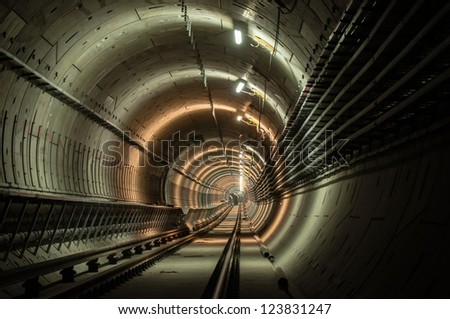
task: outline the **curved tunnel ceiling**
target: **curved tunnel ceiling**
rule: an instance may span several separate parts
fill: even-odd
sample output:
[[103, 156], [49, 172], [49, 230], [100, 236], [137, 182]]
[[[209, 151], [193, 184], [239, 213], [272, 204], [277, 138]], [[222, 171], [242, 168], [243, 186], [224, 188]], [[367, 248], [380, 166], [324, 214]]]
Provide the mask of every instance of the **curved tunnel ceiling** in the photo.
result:
[[[240, 114], [261, 120], [260, 126], [273, 138], [284, 123], [286, 111], [294, 94], [302, 89], [302, 79], [307, 78], [307, 71], [312, 57], [306, 52], [317, 51], [317, 43], [310, 43], [301, 34], [310, 28], [307, 21], [295, 21], [294, 16], [301, 16], [299, 7], [288, 15], [284, 15], [277, 32], [277, 6], [268, 2], [256, 5], [221, 2], [216, 7], [210, 3], [170, 3], [139, 7], [139, 3], [127, 3], [128, 10], [109, 6], [96, 13], [113, 15], [107, 21], [84, 36], [70, 48], [72, 52], [81, 40], [83, 53], [74, 63], [81, 71], [98, 76], [79, 77], [80, 89], [101, 103], [106, 94], [115, 101], [112, 118], [120, 119], [144, 141], [154, 141], [155, 151], [171, 161], [170, 155], [158, 148], [161, 141], [173, 141], [173, 134], [179, 131], [183, 137], [192, 132], [207, 141], [214, 140], [224, 144], [234, 141], [259, 138], [255, 128], [246, 126], [235, 119]], [[234, 92], [237, 79], [246, 79], [248, 91], [255, 92], [252, 96]], [[241, 46], [234, 43], [233, 28], [241, 29], [244, 33], [244, 41]], [[226, 177], [232, 171], [225, 166], [233, 164], [226, 158], [223, 173]], [[323, 37], [323, 34], [309, 35], [311, 41]], [[92, 88], [102, 88], [97, 96]], [[204, 173], [201, 179], [208, 179], [208, 173]], [[113, 17], [114, 11], [121, 13]], [[102, 30], [102, 38], [97, 34]], [[264, 106], [263, 114], [259, 114]]]
[[[52, 34], [53, 42], [62, 41], [67, 51], [62, 58], [67, 57], [80, 72], [72, 85], [100, 104], [105, 104], [105, 94], [115, 100], [114, 111], [108, 109], [113, 119], [119, 118], [144, 139], [153, 138], [168, 139], [177, 126], [187, 131], [199, 128], [186, 119], [190, 113], [202, 109], [208, 113], [210, 107], [201, 72], [204, 68], [214, 105], [221, 117], [221, 123], [230, 119], [234, 112], [245, 112], [253, 97], [233, 94], [237, 79], [244, 78], [252, 84], [261, 95], [263, 91], [271, 52], [267, 47], [274, 44], [276, 7], [267, 3], [268, 11], [254, 9], [253, 14], [259, 16], [253, 21], [243, 16], [252, 14], [251, 5], [245, 10], [232, 3], [220, 3], [221, 8], [207, 3], [185, 3], [185, 12], [179, 2], [167, 1], [169, 3], [139, 7], [146, 3], [132, 2], [111, 4], [101, 9], [89, 8], [88, 3], [74, 8], [51, 24], [45, 33]], [[273, 102], [266, 107], [272, 129], [276, 129], [280, 123], [292, 96], [306, 74], [304, 70], [309, 63], [305, 54], [299, 48], [313, 50], [315, 43], [309, 43], [303, 39], [296, 45], [289, 45], [289, 51], [282, 48], [283, 43], [291, 44], [293, 35], [297, 33], [303, 21], [298, 21], [295, 26], [288, 24], [280, 29], [280, 49], [274, 57], [270, 72], [274, 80], [269, 81], [266, 101]], [[246, 26], [244, 42], [241, 46], [234, 43], [233, 32], [235, 25]], [[203, 123], [206, 136], [217, 137], [213, 121]], [[55, 68], [55, 72], [63, 75], [67, 73], [62, 60]], [[58, 38], [53, 29], [72, 26]], [[165, 130], [158, 124], [163, 120]], [[103, 14], [105, 21], [100, 23]], [[260, 45], [253, 38], [259, 39]], [[186, 123], [182, 125], [175, 120]], [[173, 121], [178, 125], [170, 125]]]
[[[287, 119], [286, 114], [298, 97], [323, 48], [323, 44], [344, 10], [345, 4], [287, 1], [89, 1], [66, 3], [50, 1], [30, 6], [21, 4], [12, 5], [14, 18], [28, 22], [16, 36], [9, 49], [25, 48], [16, 55], [20, 59], [29, 54], [28, 47], [34, 48], [32, 60], [39, 59], [37, 69], [57, 85], [90, 107], [102, 117], [144, 144], [160, 159], [172, 163], [181, 152], [169, 147], [183, 145], [190, 139], [222, 146], [223, 164], [198, 168], [198, 174], [190, 166], [182, 170], [198, 176], [192, 178], [183, 173], [183, 181], [171, 186], [195, 189], [195, 185], [212, 186], [221, 191], [235, 187], [240, 171], [239, 152], [227, 152], [238, 143], [268, 139], [264, 146], [267, 150], [283, 129]], [[107, 140], [109, 135], [86, 123], [82, 115], [68, 117], [54, 109], [46, 114], [53, 127], [63, 124], [61, 128], [82, 141], [96, 138], [99, 146]], [[243, 174], [253, 186], [263, 166], [261, 162]], [[242, 31], [242, 44], [235, 43], [234, 29]], [[239, 80], [245, 80], [245, 88], [238, 94], [235, 89]], [[129, 164], [138, 166], [138, 154], [128, 157]], [[166, 191], [176, 193], [180, 191], [169, 187]]]

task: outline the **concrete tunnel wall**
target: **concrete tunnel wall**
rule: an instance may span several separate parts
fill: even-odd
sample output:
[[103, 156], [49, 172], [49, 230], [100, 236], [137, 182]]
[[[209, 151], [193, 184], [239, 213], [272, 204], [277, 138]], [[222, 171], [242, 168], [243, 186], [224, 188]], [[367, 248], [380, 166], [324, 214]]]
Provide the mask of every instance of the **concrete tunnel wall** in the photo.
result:
[[[42, 2], [7, 2], [0, 4], [0, 47], [5, 50], [87, 105], [104, 118], [128, 132], [139, 141], [143, 141], [141, 117], [143, 113], [150, 113], [145, 109], [146, 103], [138, 98], [146, 94], [140, 84], [152, 76], [151, 69], [160, 62], [151, 60], [142, 65], [147, 52], [159, 46], [168, 50], [167, 61], [179, 55], [180, 51], [165, 46], [165, 42], [172, 34], [170, 30], [173, 26], [180, 28], [184, 21], [148, 19], [153, 13], [157, 16], [165, 11], [156, 9], [147, 14], [147, 9], [154, 9], [145, 1], [136, 0], [124, 2], [73, 1], [61, 3], [57, 1]], [[165, 169], [141, 167], [138, 150], [133, 149], [123, 152], [121, 140], [104, 128], [12, 72], [6, 71], [0, 73], [0, 94], [2, 138], [2, 168], [0, 172], [0, 185], [9, 190], [47, 192], [65, 195], [86, 196], [145, 203], [161, 203]], [[304, 62], [318, 57], [323, 47], [323, 41], [332, 31], [346, 5], [346, 1], [339, 1], [337, 5], [331, 2], [302, 5], [304, 12], [300, 29], [290, 22], [282, 28], [295, 30], [305, 39], [306, 51], [300, 49], [291, 38], [287, 37], [283, 41], [293, 49], [290, 58], [292, 70], [309, 69]], [[274, 59], [273, 74], [283, 79], [284, 93], [295, 92], [298, 84], [295, 77], [306, 78], [302, 71], [295, 75], [286, 73], [284, 68], [278, 69], [279, 60]], [[208, 206], [219, 203], [218, 196], [199, 189], [199, 195], [184, 202], [183, 205]], [[112, 152], [105, 152], [104, 141], [116, 141], [114, 151], [122, 155], [122, 162], [109, 168], [101, 164]], [[143, 34], [157, 25], [165, 30], [159, 35], [150, 35], [153, 41], [142, 41]], [[264, 15], [270, 13], [267, 3], [265, 12], [255, 18], [257, 29], [267, 28]], [[239, 7], [223, 2], [223, 8], [227, 13], [238, 17]], [[200, 2], [196, 5], [207, 14], [215, 8]], [[217, 57], [211, 51], [212, 64], [223, 63], [221, 56]], [[173, 83], [164, 83], [164, 92], [168, 92]], [[166, 71], [159, 70], [158, 77], [167, 77]], [[172, 6], [170, 10], [178, 15], [179, 9]], [[161, 105], [166, 97], [161, 93]], [[205, 24], [204, 19], [199, 19], [199, 24]], [[139, 105], [131, 110], [129, 105]], [[242, 69], [249, 67], [242, 62]]]
[[[2, 138], [1, 142], [3, 163], [0, 172], [0, 185], [8, 190], [39, 192], [156, 204], [164, 203], [164, 182], [167, 167], [148, 167], [138, 150], [129, 147], [108, 130], [14, 73], [6, 70], [0, 73], [0, 94]], [[120, 11], [126, 7], [143, 5], [143, 0], [118, 5], [109, 11], [107, 6], [89, 1], [79, 6], [77, 1], [61, 5], [57, 2], [44, 5], [36, 3], [1, 6], [1, 28], [0, 46], [61, 88], [74, 96], [112, 123], [120, 127], [138, 141], [144, 142], [141, 126], [135, 122], [142, 117], [135, 113], [144, 112], [145, 108], [141, 105], [131, 112], [128, 104], [136, 103], [140, 88], [134, 72], [142, 72], [142, 67], [138, 56], [128, 70], [119, 63], [123, 58], [152, 48], [153, 44], [141, 40], [141, 32], [155, 23], [149, 19], [149, 24], [141, 23], [134, 10]], [[188, 189], [189, 181], [176, 179], [172, 185], [176, 194], [167, 198], [169, 203], [189, 207], [209, 207], [220, 204], [222, 196], [202, 187], [194, 194]], [[128, 46], [107, 46], [108, 41], [113, 39], [118, 42], [125, 41]], [[106, 150], [104, 142], [111, 142], [110, 147]], [[132, 35], [126, 28], [134, 28]], [[112, 165], [103, 165], [104, 160]]]
[[448, 179], [450, 175], [450, 135], [448, 130], [407, 143], [401, 150], [382, 152], [374, 159], [366, 160], [356, 165], [350, 164], [349, 168], [306, 186], [274, 203], [276, 233], [266, 232], [261, 235], [275, 258], [275, 262], [284, 269], [292, 285], [296, 286], [306, 297], [351, 298], [421, 298], [425, 297], [448, 298], [449, 294], [448, 260], [450, 239], [449, 216], [446, 197], [450, 194]]
[[[0, 72], [1, 90], [0, 94], [2, 138], [2, 168], [0, 172], [0, 184], [10, 189], [57, 193], [67, 195], [101, 197], [121, 200], [153, 203], [159, 200], [162, 169], [149, 170], [144, 166], [140, 166], [138, 161], [139, 153], [136, 149], [127, 148], [125, 152], [121, 141], [113, 134], [38, 88], [11, 72]], [[102, 144], [107, 141], [115, 141], [114, 147], [106, 152]], [[112, 153], [119, 155], [123, 162], [110, 162]], [[103, 165], [104, 160], [112, 165]]]
[[[448, 181], [449, 141], [441, 137], [431, 136], [402, 150], [360, 163], [270, 202], [250, 203], [248, 215], [256, 229], [263, 229], [259, 234], [275, 257], [275, 262], [284, 269], [291, 282], [308, 297], [343, 297], [448, 296], [445, 290], [449, 283], [445, 273], [448, 265], [440, 260], [449, 251], [448, 210], [443, 209], [449, 190]], [[105, 141], [116, 141], [116, 151], [123, 155], [122, 142], [112, 133], [13, 73], [0, 71], [0, 85], [2, 167], [0, 171], [0, 185], [9, 192], [26, 192], [49, 193], [153, 204], [161, 202], [166, 169], [139, 166], [139, 151], [130, 148], [119, 165], [105, 166], [102, 161], [111, 159], [103, 147]], [[90, 55], [83, 55], [85, 48], [74, 46], [85, 42], [82, 35], [62, 32], [61, 21], [56, 22], [65, 9], [60, 7], [47, 13], [46, 20], [55, 22], [50, 29], [43, 29], [49, 25], [37, 26], [32, 18], [34, 10], [23, 11], [21, 17], [14, 11], [2, 10], [2, 31], [6, 32], [0, 39], [0, 45], [61, 87], [81, 98], [100, 114], [129, 131], [139, 140], [141, 134], [113, 111], [113, 102], [105, 87], [120, 93], [120, 82], [113, 85], [102, 70], [111, 68], [110, 59], [116, 53], [111, 49], [96, 61], [89, 60]], [[193, 192], [187, 179], [174, 178], [169, 186], [175, 191], [169, 201], [185, 207], [209, 207], [220, 202], [221, 196], [198, 186]], [[94, 24], [106, 21], [114, 14], [113, 22], [130, 22], [137, 18], [128, 13], [123, 15], [99, 10], [102, 15], [88, 21], [87, 29], [95, 29]], [[99, 28], [94, 40], [103, 43], [109, 33]], [[74, 20], [86, 19], [75, 9], [70, 15], [81, 15]], [[211, 211], [199, 214], [202, 219], [210, 217]], [[129, 54], [126, 48], [118, 48], [125, 54]], [[128, 73], [126, 81], [131, 81], [132, 75]], [[273, 223], [275, 227], [267, 227], [266, 222]], [[38, 1], [31, 5], [39, 8]]]

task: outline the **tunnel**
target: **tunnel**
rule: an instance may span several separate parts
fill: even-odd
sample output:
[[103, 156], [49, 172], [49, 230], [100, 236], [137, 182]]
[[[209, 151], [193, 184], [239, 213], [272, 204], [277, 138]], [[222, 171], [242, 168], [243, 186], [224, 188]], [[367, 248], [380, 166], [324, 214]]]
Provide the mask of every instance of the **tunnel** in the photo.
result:
[[450, 168], [450, 17], [448, 1], [380, 0], [49, 0], [43, 1], [7, 0], [0, 2], [0, 110], [1, 135], [0, 202], [0, 298], [449, 298], [450, 211], [448, 207]]

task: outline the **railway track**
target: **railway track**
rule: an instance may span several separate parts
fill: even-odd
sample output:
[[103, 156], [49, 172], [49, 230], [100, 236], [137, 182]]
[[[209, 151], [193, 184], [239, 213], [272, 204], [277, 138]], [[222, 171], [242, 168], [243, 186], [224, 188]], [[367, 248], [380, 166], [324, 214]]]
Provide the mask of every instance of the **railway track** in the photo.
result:
[[250, 222], [246, 217], [245, 208], [235, 206], [223, 220], [216, 226], [195, 239], [190, 243], [139, 275], [136, 279], [130, 280], [119, 287], [104, 294], [99, 298], [116, 299], [191, 299], [258, 298], [282, 298], [301, 297], [298, 293], [289, 291], [286, 276], [276, 262], [276, 256], [272, 256], [269, 250], [259, 238], [253, 233]]
[[[0, 272], [0, 288], [12, 285], [23, 285], [25, 293], [14, 297], [19, 298], [160, 298], [246, 298], [262, 292], [267, 296], [279, 293], [281, 298], [289, 297], [282, 290], [277, 280], [273, 257], [268, 254], [263, 245], [255, 240], [247, 220], [243, 217], [246, 211], [241, 207], [234, 206], [224, 209], [222, 213], [208, 223], [202, 221], [191, 227], [191, 231], [187, 228], [166, 231], [143, 239], [126, 242], [112, 246], [103, 247], [11, 270]], [[254, 282], [255, 276], [260, 276], [264, 273], [270, 284], [264, 288], [264, 283], [256, 288]], [[45, 277], [52, 274], [62, 279], [43, 284]], [[245, 260], [241, 268], [241, 257]], [[241, 247], [241, 239], [246, 243]], [[245, 254], [240, 257], [242, 248]]]
[[[216, 220], [211, 220], [208, 224], [202, 223], [195, 226], [191, 233], [187, 227], [162, 232], [145, 238], [99, 248], [17, 268], [0, 272], [0, 289], [13, 285], [23, 285], [24, 293], [14, 297], [21, 298], [93, 298], [118, 286], [122, 283], [141, 273], [161, 260], [215, 227], [227, 216], [231, 209], [230, 206]], [[42, 283], [44, 277], [57, 273], [61, 274], [61, 279], [47, 284]], [[76, 273], [75, 268], [79, 268], [84, 264], [87, 266], [87, 270]]]

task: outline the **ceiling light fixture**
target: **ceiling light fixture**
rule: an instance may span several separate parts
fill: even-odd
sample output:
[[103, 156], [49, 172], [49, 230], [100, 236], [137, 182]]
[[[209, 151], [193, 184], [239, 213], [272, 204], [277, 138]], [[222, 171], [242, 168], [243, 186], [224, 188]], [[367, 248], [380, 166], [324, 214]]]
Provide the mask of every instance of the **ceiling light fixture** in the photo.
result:
[[240, 30], [234, 30], [235, 40], [236, 44], [240, 45], [242, 42], [242, 34]]
[[237, 85], [236, 90], [237, 93], [240, 93], [244, 87], [245, 86], [245, 82], [241, 80], [240, 80]]

